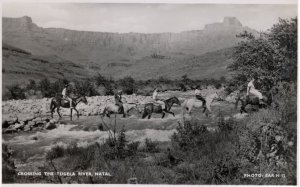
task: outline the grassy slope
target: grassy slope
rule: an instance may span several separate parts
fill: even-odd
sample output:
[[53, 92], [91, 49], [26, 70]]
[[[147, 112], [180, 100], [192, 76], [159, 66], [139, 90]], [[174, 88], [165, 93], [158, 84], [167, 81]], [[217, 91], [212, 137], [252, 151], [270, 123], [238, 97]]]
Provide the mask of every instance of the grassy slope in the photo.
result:
[[229, 48], [203, 54], [199, 56], [183, 54], [167, 54], [164, 59], [153, 58], [148, 56], [136, 61], [134, 65], [126, 67], [127, 66], [122, 66], [108, 67], [102, 71], [108, 76], [120, 78], [126, 76], [131, 76], [138, 79], [146, 80], [152, 78], [157, 78], [161, 76], [167, 77], [172, 79], [179, 78], [186, 74], [191, 78], [196, 79], [215, 78], [219, 78], [222, 76], [229, 76], [229, 73], [226, 69], [227, 65], [231, 62], [230, 58], [233, 48]]
[[70, 61], [65, 60], [58, 57], [54, 55], [52, 56], [41, 56], [33, 55], [21, 49], [3, 43], [3, 58], [2, 56], [3, 65], [2, 75], [3, 81], [3, 88], [9, 85], [12, 85], [17, 83], [21, 84], [24, 83], [28, 83], [28, 79], [39, 80], [46, 77], [52, 80], [57, 79], [65, 77], [70, 79], [79, 78], [85, 78], [87, 75], [82, 66], [79, 66]]

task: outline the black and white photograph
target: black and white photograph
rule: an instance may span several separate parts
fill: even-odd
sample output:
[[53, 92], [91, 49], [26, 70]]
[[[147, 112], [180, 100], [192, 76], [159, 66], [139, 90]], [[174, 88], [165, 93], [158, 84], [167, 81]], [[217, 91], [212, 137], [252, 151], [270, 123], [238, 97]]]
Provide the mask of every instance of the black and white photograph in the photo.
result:
[[34, 2], [8, 1], [2, 2], [2, 179], [2, 184], [154, 184], [177, 185], [297, 185], [297, 26], [298, 5], [296, 0], [253, 3], [249, 0], [248, 3], [161, 2], [77, 2]]

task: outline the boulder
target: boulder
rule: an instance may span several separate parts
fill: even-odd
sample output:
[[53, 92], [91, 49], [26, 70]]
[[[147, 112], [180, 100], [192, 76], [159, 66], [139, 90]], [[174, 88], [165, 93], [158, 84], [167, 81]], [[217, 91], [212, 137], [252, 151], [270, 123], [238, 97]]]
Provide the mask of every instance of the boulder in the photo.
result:
[[27, 126], [34, 127], [36, 124], [36, 122], [34, 121], [29, 121], [27, 125]]
[[23, 129], [24, 127], [24, 123], [18, 123], [14, 125], [11, 127], [17, 130], [18, 129]]
[[32, 126], [26, 125], [23, 130], [25, 132], [31, 131], [32, 130]]
[[50, 130], [57, 128], [56, 124], [48, 122], [45, 127], [45, 129]]

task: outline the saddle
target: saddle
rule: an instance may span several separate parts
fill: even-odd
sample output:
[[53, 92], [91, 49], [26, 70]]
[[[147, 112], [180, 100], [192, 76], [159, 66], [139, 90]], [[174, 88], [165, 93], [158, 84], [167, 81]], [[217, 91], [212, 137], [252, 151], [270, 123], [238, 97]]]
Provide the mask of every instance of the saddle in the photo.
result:
[[153, 102], [153, 105], [157, 107], [160, 106], [163, 108], [161, 109], [165, 109], [166, 106], [164, 102], [163, 106], [161, 103]]

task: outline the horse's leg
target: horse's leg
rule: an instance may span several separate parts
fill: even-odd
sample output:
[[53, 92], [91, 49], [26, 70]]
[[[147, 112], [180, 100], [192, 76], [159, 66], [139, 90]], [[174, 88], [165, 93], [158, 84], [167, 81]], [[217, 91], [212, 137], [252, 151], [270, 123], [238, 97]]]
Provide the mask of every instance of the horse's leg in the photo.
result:
[[72, 112], [73, 112], [72, 108], [70, 108], [70, 119], [72, 122]]
[[165, 110], [165, 112], [169, 113], [173, 115], [175, 118], [175, 114], [173, 112]]
[[145, 109], [142, 116], [142, 119], [144, 119], [148, 114]]
[[149, 120], [151, 118], [151, 114], [149, 114], [148, 117]]
[[74, 111], [75, 110], [77, 114], [77, 118], [79, 118], [79, 114], [78, 110], [74, 107]]
[[55, 110], [56, 106], [54, 106], [51, 110], [51, 118], [53, 118], [53, 114]]
[[57, 112], [59, 116], [59, 118], [62, 118], [60, 112], [59, 113], [60, 107], [58, 105], [57, 110]]
[[162, 114], [162, 118], [164, 118], [165, 114], [165, 112], [161, 112], [164, 114]]

